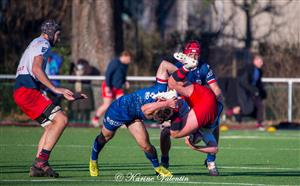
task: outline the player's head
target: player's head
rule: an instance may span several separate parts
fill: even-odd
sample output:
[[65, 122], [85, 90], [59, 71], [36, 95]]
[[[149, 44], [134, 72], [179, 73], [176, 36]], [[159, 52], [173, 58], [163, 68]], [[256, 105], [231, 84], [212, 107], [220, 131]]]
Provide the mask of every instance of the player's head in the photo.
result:
[[57, 41], [59, 41], [60, 37], [60, 26], [54, 21], [56, 20], [51, 19], [47, 19], [49, 20], [44, 21], [41, 26], [41, 32], [44, 34], [48, 35], [48, 40], [52, 47], [53, 46], [54, 46]]
[[154, 120], [160, 122], [158, 123], [163, 123], [165, 121], [171, 120], [169, 119], [173, 116], [173, 112], [174, 113], [172, 108], [170, 107], [163, 107], [159, 109], [154, 112], [153, 117]]
[[188, 42], [185, 46], [183, 53], [189, 56], [190, 57], [195, 58], [193, 59], [198, 59], [200, 57], [201, 51], [201, 47], [198, 41], [194, 40], [192, 40]]
[[255, 55], [253, 59], [253, 63], [255, 67], [260, 69], [261, 67], [262, 69], [263, 64], [263, 60], [261, 56], [259, 55]]
[[120, 61], [124, 64], [130, 64], [132, 61], [133, 55], [130, 51], [126, 51], [126, 50], [122, 52], [120, 56]]

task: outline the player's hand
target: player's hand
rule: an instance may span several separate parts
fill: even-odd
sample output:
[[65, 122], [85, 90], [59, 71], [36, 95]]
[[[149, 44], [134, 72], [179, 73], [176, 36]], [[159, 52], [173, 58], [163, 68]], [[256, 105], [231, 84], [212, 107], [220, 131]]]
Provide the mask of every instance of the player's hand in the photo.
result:
[[191, 137], [188, 136], [186, 137], [185, 138], [185, 144], [191, 148], [191, 149], [196, 150], [196, 147], [195, 146], [191, 144], [189, 138]]
[[54, 87], [53, 92], [57, 94], [62, 94], [67, 100], [71, 101], [75, 99], [73, 96], [74, 93], [68, 89], [64, 88], [55, 88]]
[[130, 84], [127, 80], [125, 83], [125, 88], [128, 89], [130, 88]]
[[178, 99], [177, 98], [174, 98], [166, 100], [167, 104], [167, 106], [168, 106], [174, 109], [177, 108], [178, 104], [177, 103]]
[[77, 100], [81, 99], [85, 99], [88, 98], [87, 95], [86, 95], [82, 93], [76, 92], [78, 93], [74, 93], [73, 95], [74, 101]]

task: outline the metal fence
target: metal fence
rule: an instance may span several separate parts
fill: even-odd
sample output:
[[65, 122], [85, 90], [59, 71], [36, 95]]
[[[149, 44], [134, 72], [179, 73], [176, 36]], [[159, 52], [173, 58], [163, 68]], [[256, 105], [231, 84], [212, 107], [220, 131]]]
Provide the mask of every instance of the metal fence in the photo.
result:
[[[265, 102], [265, 117], [267, 120], [284, 121], [300, 121], [300, 78], [263, 78], [268, 95], [268, 96]], [[8, 118], [14, 119], [19, 120], [14, 117], [14, 113], [21, 113], [15, 105], [12, 97], [15, 75], [0, 75], [0, 89], [2, 92], [0, 95], [0, 120], [4, 120]], [[85, 80], [91, 80], [92, 83], [83, 85], [92, 90], [93, 94], [91, 102], [93, 105], [93, 109], [90, 109], [83, 112], [83, 113], [88, 115], [84, 118], [90, 117], [90, 114], [94, 111], [95, 107], [99, 105], [101, 101], [100, 86], [101, 82], [106, 78], [103, 76], [66, 76], [63, 75], [59, 76], [50, 76], [50, 80], [51, 79], [61, 80], [63, 86], [70, 88], [74, 88], [74, 81]], [[139, 88], [142, 88], [151, 85], [155, 81], [155, 77], [149, 76], [128, 76], [127, 80], [131, 82], [131, 89], [128, 91], [131, 92]], [[73, 107], [64, 103], [65, 109], [70, 111]], [[74, 114], [74, 111], [70, 112], [70, 117], [81, 115], [79, 114]]]

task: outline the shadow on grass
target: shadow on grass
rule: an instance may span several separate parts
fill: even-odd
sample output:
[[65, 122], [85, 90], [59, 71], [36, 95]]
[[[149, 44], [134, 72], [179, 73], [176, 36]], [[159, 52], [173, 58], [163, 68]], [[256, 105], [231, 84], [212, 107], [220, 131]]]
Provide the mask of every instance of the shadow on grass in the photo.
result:
[[[139, 172], [149, 171], [153, 170], [150, 163], [99, 163], [99, 167], [101, 172], [111, 172], [124, 171], [141, 171]], [[221, 178], [222, 177], [226, 177], [243, 176], [272, 176], [276, 177], [277, 176], [300, 176], [300, 172], [298, 171], [255, 171], [250, 171], [252, 172], [246, 171], [233, 172], [221, 167], [219, 168]], [[200, 176], [207, 175], [207, 171], [205, 167], [198, 164], [175, 164], [170, 166], [170, 170], [172, 171], [175, 176]], [[89, 170], [88, 166], [88, 162], [85, 164], [80, 164], [56, 163], [52, 164], [53, 168], [59, 172], [88, 172]], [[9, 174], [28, 173], [29, 171], [30, 164], [28, 165], [8, 165], [0, 166], [0, 174]], [[142, 174], [146, 176], [153, 176], [153, 174]], [[262, 163], [258, 165], [263, 165]]]

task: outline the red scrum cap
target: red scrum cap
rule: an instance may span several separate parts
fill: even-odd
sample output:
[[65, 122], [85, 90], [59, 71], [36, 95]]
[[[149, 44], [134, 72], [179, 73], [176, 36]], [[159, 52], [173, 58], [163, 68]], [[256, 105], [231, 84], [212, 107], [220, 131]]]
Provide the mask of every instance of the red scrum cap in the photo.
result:
[[196, 54], [200, 55], [201, 49], [201, 47], [198, 41], [194, 40], [192, 40], [188, 42], [185, 46], [184, 51], [183, 53], [187, 55], [191, 53], [198, 53]]

